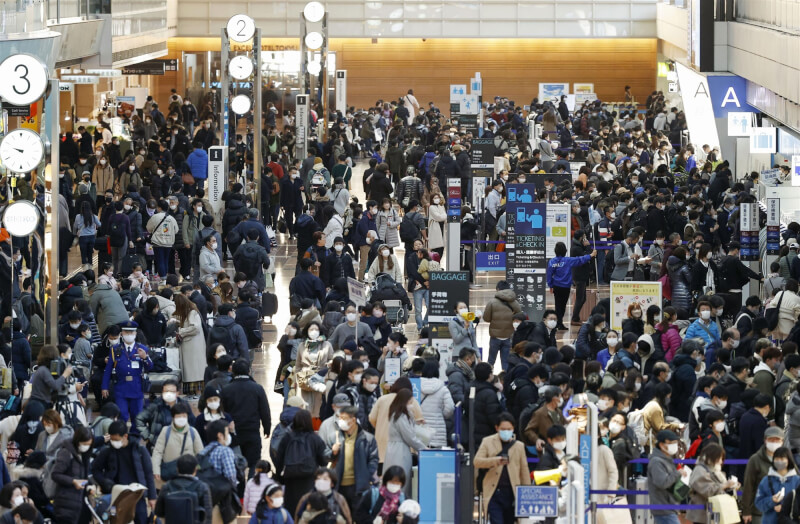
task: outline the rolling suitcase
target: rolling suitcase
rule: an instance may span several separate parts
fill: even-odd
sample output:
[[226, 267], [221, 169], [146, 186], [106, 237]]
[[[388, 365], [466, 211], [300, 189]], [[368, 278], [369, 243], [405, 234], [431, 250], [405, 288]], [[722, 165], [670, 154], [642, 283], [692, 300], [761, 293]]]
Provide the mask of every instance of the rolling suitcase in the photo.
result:
[[133, 271], [134, 265], [140, 263], [140, 260], [138, 254], [137, 255], [134, 248], [128, 251], [126, 255], [122, 258], [120, 266], [120, 274], [124, 277], [129, 276]]
[[278, 300], [276, 295], [267, 291], [262, 294], [262, 316], [273, 317], [277, 313], [278, 309]]

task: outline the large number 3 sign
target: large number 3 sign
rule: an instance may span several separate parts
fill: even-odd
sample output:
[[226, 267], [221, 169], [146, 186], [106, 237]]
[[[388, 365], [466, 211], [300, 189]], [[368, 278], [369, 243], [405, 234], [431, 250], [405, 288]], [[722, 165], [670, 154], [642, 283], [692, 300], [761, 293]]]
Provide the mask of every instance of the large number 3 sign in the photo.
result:
[[18, 54], [6, 58], [0, 65], [0, 75], [5, 81], [0, 84], [0, 96], [5, 102], [16, 105], [28, 105], [40, 99], [45, 93], [48, 83], [48, 73], [47, 68], [36, 56], [25, 54]]

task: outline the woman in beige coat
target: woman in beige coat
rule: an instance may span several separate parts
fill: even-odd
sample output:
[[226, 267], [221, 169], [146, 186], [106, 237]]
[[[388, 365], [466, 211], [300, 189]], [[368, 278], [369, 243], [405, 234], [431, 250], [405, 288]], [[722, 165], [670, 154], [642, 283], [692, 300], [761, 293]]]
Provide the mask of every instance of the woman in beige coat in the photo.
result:
[[306, 338], [299, 344], [294, 371], [295, 377], [294, 383], [296, 387], [295, 395], [300, 397], [306, 402], [308, 410], [314, 419], [319, 419], [319, 413], [323, 400], [323, 396], [326, 391], [326, 385], [323, 377], [317, 374], [320, 369], [327, 366], [333, 357], [333, 349], [331, 345], [322, 334], [322, 327], [320, 322], [314, 320], [308, 326], [306, 332]]
[[439, 253], [440, 257], [443, 255], [444, 247], [444, 230], [447, 217], [442, 198], [439, 194], [432, 195], [432, 202], [428, 210], [428, 246], [429, 250]]
[[106, 191], [114, 189], [114, 172], [108, 160], [107, 156], [104, 154], [98, 159], [98, 163], [94, 167], [92, 178], [96, 186], [97, 194], [104, 195]]
[[[520, 485], [530, 485], [531, 481], [524, 444], [514, 438], [514, 417], [508, 413], [501, 413], [498, 418], [498, 423], [495, 427], [497, 433], [483, 439], [475, 457], [474, 463], [477, 475], [480, 469], [487, 470], [483, 480], [482, 488], [483, 492], [483, 510], [484, 514], [490, 515], [491, 522], [515, 522], [513, 498], [510, 507], [505, 506], [499, 507], [499, 500], [492, 504], [492, 499], [497, 489], [502, 472], [506, 469], [510, 480], [512, 497], [516, 492], [516, 487]], [[498, 520], [493, 516], [502, 513], [502, 520]], [[492, 505], [492, 514], [488, 513]]]
[[174, 299], [176, 307], [175, 314], [179, 327], [178, 334], [180, 341], [181, 368], [184, 394], [194, 394], [202, 389], [206, 360], [206, 345], [200, 315], [195, 304], [182, 294], [175, 294]]
[[791, 279], [786, 282], [786, 290], [778, 293], [767, 306], [767, 309], [777, 307], [780, 301], [779, 319], [777, 328], [773, 332], [773, 338], [777, 340], [785, 340], [800, 315], [800, 298], [797, 293], [798, 291], [798, 285], [797, 281]]
[[[739, 482], [726, 479], [725, 474], [720, 470], [725, 457], [725, 453], [722, 447], [713, 442], [705, 447], [699, 457], [696, 465], [691, 474], [688, 484], [690, 488], [690, 504], [707, 506], [710, 497], [723, 494], [727, 489], [736, 489]], [[705, 524], [709, 522], [709, 512], [705, 510], [689, 510], [686, 514], [686, 519], [691, 522]]]
[[[410, 380], [407, 377], [403, 376], [396, 380], [389, 390], [390, 392], [378, 398], [368, 416], [370, 424], [375, 428], [375, 439], [377, 444], [379, 457], [379, 463], [383, 464], [388, 444], [389, 408], [396, 396], [397, 391], [405, 388], [411, 390], [412, 388]], [[417, 401], [414, 399], [409, 410], [412, 416], [418, 423], [424, 420], [421, 408]]]

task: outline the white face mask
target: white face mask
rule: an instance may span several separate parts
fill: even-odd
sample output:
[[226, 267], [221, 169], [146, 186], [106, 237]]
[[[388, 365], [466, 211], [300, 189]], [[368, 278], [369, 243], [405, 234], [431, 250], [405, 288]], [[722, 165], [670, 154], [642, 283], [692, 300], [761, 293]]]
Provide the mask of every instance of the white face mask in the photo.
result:
[[678, 444], [676, 443], [672, 443], [667, 445], [667, 453], [671, 456], [673, 456], [677, 454], [678, 450]]
[[740, 340], [732, 340], [731, 343], [732, 348], [738, 348], [739, 346]]
[[513, 323], [512, 321], [513, 328], [516, 330], [521, 324], [521, 322], [519, 321], [514, 321]]
[[51, 425], [44, 425], [44, 428], [47, 433], [51, 435], [55, 433], [56, 431], [55, 427]]
[[174, 392], [166, 392], [162, 393], [162, 399], [166, 402], [175, 402], [177, 398], [177, 394]]
[[607, 345], [610, 347], [616, 347], [618, 342], [618, 340], [616, 337], [606, 338]]
[[130, 211], [131, 207], [130, 205], [124, 205], [124, 210], [126, 211]]
[[396, 483], [387, 483], [386, 486], [387, 490], [391, 493], [395, 493], [399, 492], [402, 488], [402, 484]]
[[459, 308], [458, 310], [458, 314], [463, 316], [464, 315], [468, 313], [468, 309], [466, 308]]
[[357, 314], [352, 312], [346, 314], [346, 318], [348, 322], [355, 322], [357, 318]]
[[722, 400], [717, 403], [717, 405], [720, 410], [724, 410], [727, 405], [727, 401], [726, 400]]
[[278, 508], [282, 507], [284, 501], [284, 497], [275, 497], [271, 499], [271, 501], [273, 507]]
[[600, 411], [604, 411], [608, 409], [609, 407], [609, 400], [605, 399], [599, 399], [597, 403], [597, 407]]
[[609, 425], [609, 430], [612, 435], [614, 435], [618, 434], [622, 431], [622, 427], [619, 423], [615, 422], [611, 422]]
[[110, 444], [114, 449], [121, 449], [122, 445], [123, 447], [123, 443], [121, 440], [117, 441], [112, 440], [111, 439]]
[[779, 448], [781, 447], [782, 443], [783, 442], [766, 442], [765, 446], [767, 450], [773, 453]]
[[308, 331], [308, 338], [311, 340], [316, 340], [319, 336], [319, 330], [315, 329], [313, 329]]
[[182, 417], [178, 418], [174, 418], [173, 421], [176, 428], [183, 428], [187, 425], [188, 421], [188, 417]]
[[341, 430], [347, 432], [350, 428], [350, 423], [341, 419], [337, 419], [337, 425]]
[[701, 319], [706, 320], [710, 319], [711, 315], [711, 311], [709, 310], [704, 310], [700, 312], [700, 315]]
[[136, 335], [134, 334], [124, 334], [122, 337], [126, 344], [133, 344], [136, 340]]
[[548, 329], [552, 329], [551, 330], [555, 328], [557, 324], [557, 321], [555, 320], [547, 320], [545, 323]]
[[364, 384], [364, 389], [369, 392], [374, 392], [377, 387], [377, 384], [374, 383]]
[[434, 198], [433, 201], [434, 204], [437, 205], [440, 203], [440, 199], [438, 198]]
[[721, 432], [724, 430], [725, 426], [725, 422], [723, 421], [719, 421], [714, 424], [714, 427], [715, 431], [720, 432]]
[[388, 249], [384, 249], [381, 254], [382, 254], [383, 257], [388, 257], [390, 255], [390, 251]]
[[341, 253], [343, 250], [343, 248], [344, 246], [340, 244], [336, 244], [335, 246], [334, 244], [334, 248], [337, 253]]
[[317, 479], [314, 484], [315, 490], [324, 493], [330, 492], [331, 488], [331, 481], [328, 479]]
[[89, 444], [82, 444], [80, 445], [79, 445], [78, 449], [80, 453], [84, 453], [88, 451], [91, 447], [91, 445]]
[[220, 401], [210, 401], [212, 402], [207, 402], [207, 407], [211, 410], [216, 410], [218, 409], [220, 405]]
[[24, 496], [20, 495], [16, 497], [15, 496], [12, 502], [14, 507], [15, 507], [19, 506], [25, 502]]
[[105, 165], [106, 164], [106, 160], [105, 159], [101, 159], [100, 162], [101, 165]]
[[564, 440], [565, 441], [560, 441], [552, 443], [553, 448], [557, 450], [562, 451], [566, 448], [566, 441]]

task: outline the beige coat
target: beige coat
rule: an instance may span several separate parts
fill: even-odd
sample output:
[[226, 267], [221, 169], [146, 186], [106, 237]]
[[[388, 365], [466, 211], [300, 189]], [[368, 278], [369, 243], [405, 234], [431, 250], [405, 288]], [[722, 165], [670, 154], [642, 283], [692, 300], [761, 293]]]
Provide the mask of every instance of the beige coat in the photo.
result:
[[[181, 432], [173, 426], [170, 432], [169, 442], [166, 441], [166, 436], [169, 425], [162, 428], [152, 452], [152, 466], [154, 475], [161, 475], [161, 463], [174, 461], [184, 454], [197, 455], [204, 447], [203, 442], [201, 437], [195, 428], [188, 424]], [[189, 430], [194, 435], [191, 435], [185, 430]], [[184, 435], [186, 435], [186, 441], [184, 446]]]
[[[609, 446], [600, 444], [597, 448], [599, 457], [598, 464], [599, 464], [598, 485], [595, 489], [603, 491], [608, 490], [616, 490], [619, 483], [619, 474], [613, 452]], [[597, 501], [601, 503], [608, 503], [615, 498], [613, 495], [595, 495]]]
[[[377, 443], [379, 456], [379, 462], [383, 463], [388, 444], [389, 408], [397, 393], [389, 393], [382, 396], [375, 402], [369, 415], [369, 421], [375, 429], [375, 439]], [[423, 420], [422, 408], [414, 398], [410, 411], [416, 422]]]
[[[475, 457], [474, 464], [477, 472], [481, 469], [486, 469], [487, 471], [483, 479], [483, 510], [486, 515], [489, 501], [496, 489], [504, 467], [497, 465], [497, 458], [502, 450], [502, 442], [498, 434], [494, 434], [483, 439]], [[507, 466], [509, 478], [515, 493], [518, 485], [531, 485], [531, 480], [524, 445], [519, 441], [515, 441], [508, 451], [509, 462]]]
[[665, 420], [663, 410], [660, 405], [656, 400], [651, 400], [642, 409], [645, 432], [649, 438], [651, 430], [653, 438], [659, 431], [667, 429], [675, 432], [679, 432], [680, 423], [666, 423]]
[[447, 217], [445, 209], [443, 205], [430, 205], [428, 212], [429, 221], [428, 226], [428, 249], [433, 250], [439, 248], [444, 247], [444, 229]]
[[198, 382], [203, 380], [206, 363], [206, 343], [203, 332], [201, 319], [199, 314], [196, 310], [192, 310], [183, 325], [179, 328], [178, 332], [182, 339], [180, 348], [181, 360], [182, 381], [185, 383], [190, 382]]
[[[333, 349], [330, 343], [325, 341], [318, 345], [317, 349], [313, 351], [309, 351], [306, 341], [302, 341], [298, 348], [295, 369], [294, 367], [295, 378], [298, 374], [312, 371], [315, 373], [325, 366], [333, 357]], [[296, 378], [294, 382], [296, 386], [295, 395], [301, 397], [307, 404], [307, 408], [313, 417], [318, 418], [323, 399], [323, 392], [309, 391], [301, 389]], [[325, 383], [321, 381], [318, 383]]]
[[800, 297], [792, 291], [785, 291], [780, 293], [769, 303], [768, 308], [777, 307], [778, 302], [781, 301], [778, 324], [777, 328], [773, 331], [775, 338], [781, 340], [786, 338], [795, 324], [800, 313]]
[[[105, 166], [101, 166], [99, 163], [94, 167], [93, 176], [93, 181], [96, 185], [97, 190], [97, 194], [104, 195], [105, 191], [114, 189], [114, 178], [115, 180], [113, 169], [108, 162]], [[127, 191], [123, 191], [124, 194]]]

